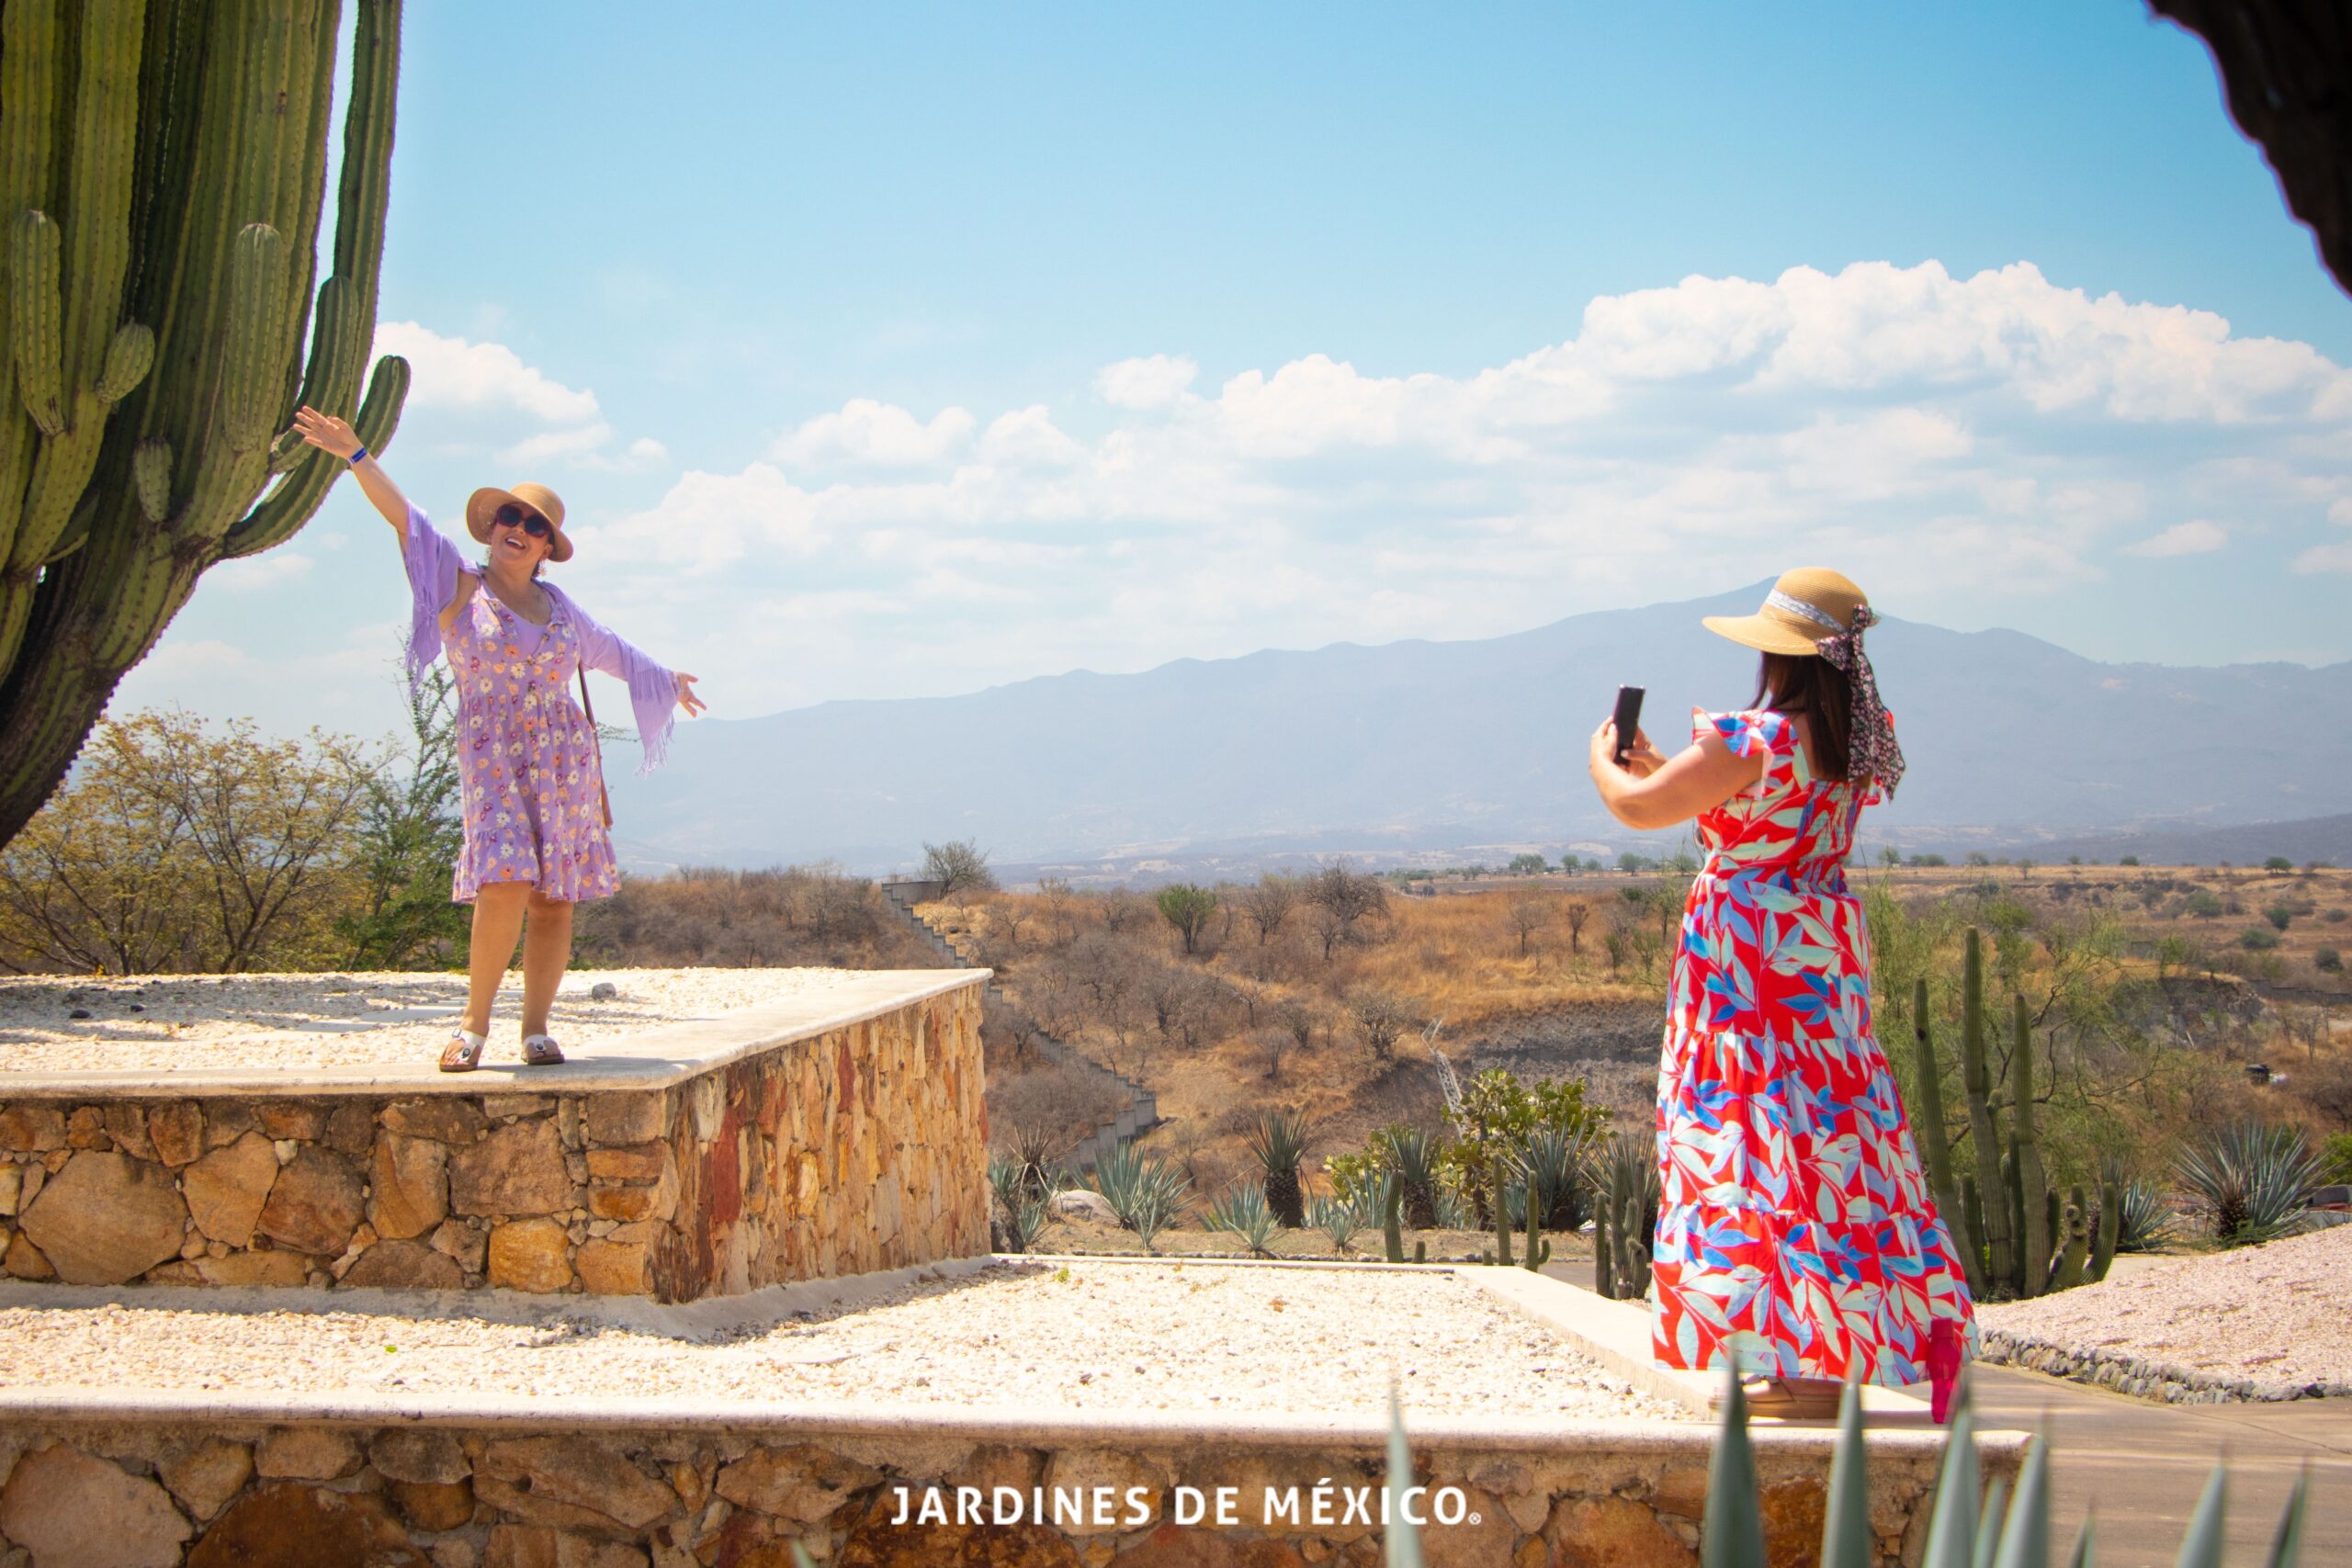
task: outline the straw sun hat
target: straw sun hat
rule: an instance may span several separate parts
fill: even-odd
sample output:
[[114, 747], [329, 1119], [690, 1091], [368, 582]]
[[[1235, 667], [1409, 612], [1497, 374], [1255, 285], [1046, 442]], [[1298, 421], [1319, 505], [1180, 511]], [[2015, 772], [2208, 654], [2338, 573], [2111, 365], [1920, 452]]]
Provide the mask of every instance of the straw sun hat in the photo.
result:
[[1826, 569], [1807, 568], [1790, 570], [1778, 579], [1759, 611], [1747, 616], [1703, 616], [1702, 626], [1735, 642], [1767, 652], [1800, 656], [1818, 654], [1822, 642], [1855, 629], [1856, 613], [1867, 604], [1864, 594], [1849, 578]]
[[507, 490], [486, 486], [472, 494], [466, 506], [468, 531], [478, 543], [488, 544], [495, 513], [502, 505], [514, 502], [545, 517], [551, 526], [549, 561], [562, 563], [573, 555], [573, 546], [562, 530], [563, 506], [556, 493], [544, 486], [525, 482]]

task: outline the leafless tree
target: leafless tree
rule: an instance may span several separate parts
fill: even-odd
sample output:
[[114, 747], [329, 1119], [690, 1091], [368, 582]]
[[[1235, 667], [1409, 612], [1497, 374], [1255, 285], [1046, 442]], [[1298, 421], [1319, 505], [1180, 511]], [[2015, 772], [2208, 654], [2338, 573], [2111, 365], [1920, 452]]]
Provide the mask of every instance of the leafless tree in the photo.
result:
[[1523, 893], [1511, 897], [1507, 906], [1508, 918], [1518, 940], [1518, 957], [1526, 958], [1530, 937], [1552, 924], [1559, 912], [1554, 899], [1538, 894]]
[[1384, 991], [1367, 989], [1356, 992], [1348, 998], [1349, 1009], [1375, 1063], [1385, 1064], [1393, 1060], [1395, 1043], [1405, 1030], [1416, 1022], [1413, 1005], [1407, 999]]
[[1157, 917], [1157, 908], [1153, 901], [1132, 890], [1119, 887], [1111, 891], [1103, 899], [1103, 921], [1106, 931], [1119, 933], [1136, 925], [1147, 923]]
[[1562, 918], [1568, 930], [1570, 942], [1570, 953], [1573, 957], [1578, 953], [1581, 932], [1591, 913], [1591, 907], [1589, 901], [1581, 899], [1569, 899], [1561, 906]]
[[1298, 900], [1298, 887], [1295, 878], [1270, 872], [1262, 874], [1258, 883], [1238, 897], [1246, 917], [1256, 930], [1259, 944], [1263, 945], [1278, 931]]
[[942, 844], [924, 843], [923, 880], [942, 883], [942, 897], [951, 897], [960, 893], [994, 891], [998, 886], [996, 877], [988, 865], [988, 855], [968, 839]]
[[1048, 942], [1071, 940], [1070, 913], [1073, 893], [1067, 878], [1041, 876], [1037, 883], [1038, 906], [1046, 922]]

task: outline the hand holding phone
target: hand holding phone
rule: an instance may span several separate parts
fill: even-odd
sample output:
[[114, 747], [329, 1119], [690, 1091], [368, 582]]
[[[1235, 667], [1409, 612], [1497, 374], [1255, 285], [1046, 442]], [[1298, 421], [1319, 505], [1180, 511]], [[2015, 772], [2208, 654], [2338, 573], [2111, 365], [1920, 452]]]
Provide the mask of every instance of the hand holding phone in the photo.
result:
[[1613, 718], [1615, 732], [1613, 761], [1622, 767], [1625, 763], [1638, 729], [1640, 713], [1645, 694], [1645, 688], [1622, 684], [1618, 691]]

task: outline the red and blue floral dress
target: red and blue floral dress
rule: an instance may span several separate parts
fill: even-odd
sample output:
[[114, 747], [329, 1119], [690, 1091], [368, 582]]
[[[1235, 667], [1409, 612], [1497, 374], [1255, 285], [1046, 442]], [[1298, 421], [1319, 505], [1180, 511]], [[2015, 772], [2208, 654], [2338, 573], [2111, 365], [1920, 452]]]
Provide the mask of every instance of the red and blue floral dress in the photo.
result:
[[1657, 1134], [1663, 1189], [1654, 1259], [1654, 1351], [1664, 1365], [1697, 1370], [1720, 1366], [1728, 1353], [1748, 1372], [1901, 1385], [1928, 1379], [1930, 1346], [1946, 1367], [1975, 1351], [1973, 1307], [1948, 1229], [1936, 1212], [1890, 1068], [1872, 1031], [1870, 945], [1860, 898], [1848, 889], [1843, 872], [1861, 808], [1881, 800], [1876, 786], [1813, 778], [1790, 719], [1768, 709], [1694, 716], [1694, 739], [1717, 732], [1739, 756], [1769, 758], [1759, 783], [1696, 819], [1707, 858], [1688, 896], [1672, 974], [1659, 1083]]

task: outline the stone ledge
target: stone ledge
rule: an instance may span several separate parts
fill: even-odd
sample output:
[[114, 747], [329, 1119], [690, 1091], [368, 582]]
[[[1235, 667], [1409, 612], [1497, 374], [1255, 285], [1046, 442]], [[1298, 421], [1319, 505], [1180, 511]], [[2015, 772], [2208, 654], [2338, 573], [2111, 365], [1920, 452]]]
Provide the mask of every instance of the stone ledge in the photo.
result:
[[2143, 1398], [2176, 1404], [2266, 1403], [2352, 1396], [2352, 1384], [2340, 1382], [2267, 1383], [2245, 1378], [2232, 1378], [2168, 1362], [2100, 1348], [2078, 1348], [2036, 1338], [1984, 1329], [1981, 1337], [1984, 1359]]
[[859, 971], [850, 984], [821, 996], [646, 1032], [610, 1045], [580, 1048], [564, 1064], [536, 1067], [488, 1062], [469, 1073], [442, 1073], [429, 1056], [394, 1068], [377, 1066], [311, 1066], [303, 1069], [193, 1068], [165, 1072], [0, 1073], [0, 1102], [80, 1098], [168, 1100], [228, 1096], [324, 1098], [352, 1095], [531, 1094], [644, 1090], [670, 1087], [761, 1052], [871, 1021], [888, 1012], [964, 987], [984, 986], [993, 973], [989, 969]]

